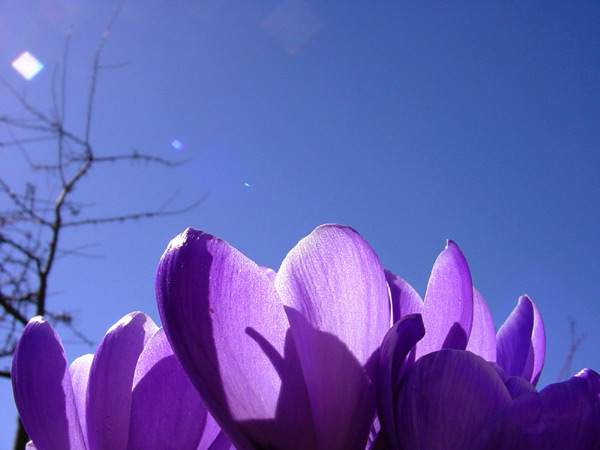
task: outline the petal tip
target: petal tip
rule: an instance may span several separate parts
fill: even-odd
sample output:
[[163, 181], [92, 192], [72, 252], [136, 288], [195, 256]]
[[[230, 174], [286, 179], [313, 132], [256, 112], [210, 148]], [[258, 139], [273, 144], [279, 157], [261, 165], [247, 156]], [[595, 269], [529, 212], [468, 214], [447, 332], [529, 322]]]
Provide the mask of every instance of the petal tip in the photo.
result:
[[195, 235], [201, 233], [191, 227], [188, 227], [181, 233], [171, 240], [167, 247], [167, 251], [175, 251], [180, 248], [183, 247], [188, 240]]

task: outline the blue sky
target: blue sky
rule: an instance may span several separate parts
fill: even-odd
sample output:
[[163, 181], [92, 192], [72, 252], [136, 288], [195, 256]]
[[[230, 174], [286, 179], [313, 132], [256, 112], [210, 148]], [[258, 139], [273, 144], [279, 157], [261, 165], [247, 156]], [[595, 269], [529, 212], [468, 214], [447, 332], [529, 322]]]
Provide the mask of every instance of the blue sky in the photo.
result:
[[[187, 164], [172, 170], [143, 165], [106, 166], [86, 177], [76, 197], [94, 204], [90, 216], [155, 209], [178, 192], [171, 206], [180, 207], [207, 195], [203, 204], [186, 214], [154, 220], [73, 230], [65, 235], [65, 245], [99, 244], [89, 251], [102, 257], [61, 259], [51, 281], [51, 306], [74, 311], [78, 326], [95, 342], [124, 314], [140, 309], [159, 321], [154, 299], [154, 274], [159, 259], [170, 239], [190, 225], [220, 236], [260, 264], [276, 268], [295, 243], [323, 222], [350, 224], [369, 241], [386, 267], [409, 281], [423, 296], [433, 262], [449, 237], [458, 243], [469, 262], [475, 285], [487, 301], [498, 328], [525, 292], [540, 308], [546, 326], [548, 349], [540, 386], [554, 382], [569, 350], [569, 315], [587, 336], [572, 362], [571, 374], [586, 366], [600, 370], [600, 275], [600, 90], [600, 6], [594, 3], [534, 2], [461, 3], [300, 1], [188, 1], [128, 0], [108, 40], [101, 60], [106, 64], [129, 64], [101, 72], [91, 138], [98, 154], [128, 152], [132, 148]], [[23, 0], [4, 5], [0, 13], [0, 75], [44, 111], [51, 110], [50, 88], [54, 64], [60, 62], [67, 29], [73, 28], [68, 65], [67, 126], [80, 132], [94, 50], [117, 2]], [[30, 175], [15, 148], [0, 148], [0, 175], [19, 189]], [[12, 69], [11, 62], [26, 49], [46, 65], [35, 78], [27, 82]], [[16, 417], [8, 381], [0, 384], [0, 420], [12, 424]], [[21, 112], [4, 90], [0, 92], [1, 114]], [[90, 351], [85, 345], [66, 343], [69, 360]], [[54, 147], [34, 146], [29, 152], [40, 159], [53, 154]], [[0, 434], [0, 448], [10, 447], [14, 434], [11, 426]], [[184, 144], [178, 152], [169, 145], [176, 138]], [[38, 179], [42, 187], [52, 189], [52, 180]], [[8, 140], [6, 129], [0, 129], [0, 141]], [[59, 330], [67, 342], [73, 341], [66, 330]]]

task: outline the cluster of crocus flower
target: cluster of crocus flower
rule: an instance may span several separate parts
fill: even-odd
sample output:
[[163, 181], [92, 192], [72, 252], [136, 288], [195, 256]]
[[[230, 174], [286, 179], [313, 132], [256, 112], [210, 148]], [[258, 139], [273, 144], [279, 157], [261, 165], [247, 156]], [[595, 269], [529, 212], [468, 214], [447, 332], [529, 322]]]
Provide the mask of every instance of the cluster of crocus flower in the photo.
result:
[[32, 441], [27, 444], [27, 449], [83, 450], [88, 449], [229, 449], [232, 445], [206, 409], [197, 392], [183, 371], [167, 340], [163, 328], [159, 329], [149, 317], [137, 311], [125, 316], [108, 330], [94, 355], [90, 354], [79, 357], [69, 367], [60, 338], [50, 324], [40, 316], [32, 319], [25, 328], [14, 353], [12, 375], [14, 398], [23, 424]]
[[[13, 367], [15, 399], [24, 424], [38, 449], [53, 448], [52, 418], [38, 404], [62, 399], [57, 412], [65, 429], [59, 448], [112, 448], [202, 448], [199, 442], [245, 449], [265, 448], [288, 449], [437, 449], [600, 448], [600, 376], [588, 368], [566, 381], [535, 390], [544, 363], [545, 331], [537, 306], [525, 295], [496, 334], [488, 307], [473, 285], [467, 262], [457, 245], [450, 240], [434, 264], [424, 300], [403, 279], [384, 269], [374, 251], [357, 232], [346, 226], [323, 225], [304, 238], [288, 253], [277, 272], [254, 263], [227, 243], [207, 233], [189, 229], [171, 242], [160, 261], [156, 279], [156, 295], [164, 331], [149, 330], [136, 357], [116, 348], [108, 363], [99, 363], [117, 325], [110, 330], [92, 361], [73, 363], [69, 372], [60, 342], [47, 323], [38, 318], [28, 325], [15, 353]], [[183, 372], [188, 376], [210, 414], [193, 398]], [[130, 362], [123, 377], [113, 370], [122, 356]], [[174, 377], [156, 368], [168, 357]], [[205, 417], [191, 438], [189, 428], [195, 417]], [[159, 335], [161, 353], [146, 348]], [[53, 366], [50, 378], [37, 372], [45, 365]], [[51, 362], [46, 355], [48, 347], [56, 347]], [[155, 369], [144, 390], [138, 389]], [[113, 383], [119, 386], [118, 393], [111, 393]]]

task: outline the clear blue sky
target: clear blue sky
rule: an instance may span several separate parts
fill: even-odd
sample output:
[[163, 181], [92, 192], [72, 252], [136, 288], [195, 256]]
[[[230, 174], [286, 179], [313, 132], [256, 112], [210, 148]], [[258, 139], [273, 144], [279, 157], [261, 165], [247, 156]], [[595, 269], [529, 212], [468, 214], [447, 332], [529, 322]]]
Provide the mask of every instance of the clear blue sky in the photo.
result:
[[[179, 191], [172, 205], [177, 208], [208, 194], [205, 203], [185, 215], [129, 224], [92, 227], [66, 233], [64, 244], [99, 244], [89, 251], [103, 258], [65, 258], [59, 262], [51, 282], [50, 306], [74, 311], [78, 326], [96, 341], [125, 313], [141, 309], [159, 321], [154, 299], [154, 276], [157, 263], [169, 240], [189, 225], [219, 235], [260, 264], [277, 268], [287, 251], [319, 224], [333, 222], [351, 225], [369, 241], [386, 267], [400, 275], [423, 295], [431, 268], [447, 237], [456, 241], [467, 257], [475, 284], [488, 303], [498, 328], [523, 294], [528, 293], [541, 309], [548, 338], [546, 365], [539, 386], [554, 382], [569, 350], [569, 315], [588, 336], [573, 359], [572, 374], [585, 366], [600, 370], [600, 89], [600, 7], [598, 3], [532, 2], [425, 2], [257, 1], [186, 1], [129, 0], [106, 43], [103, 63], [129, 65], [101, 73], [92, 134], [97, 153], [129, 152], [130, 148], [188, 163], [172, 171], [140, 165], [108, 166], [86, 177], [77, 198], [94, 204], [89, 214], [116, 214], [154, 209]], [[67, 126], [80, 132], [93, 52], [116, 1], [5, 1], [0, 10], [0, 75], [45, 111], [51, 110], [49, 91], [54, 64], [60, 61], [67, 29], [74, 27], [68, 70]], [[0, 175], [21, 188], [26, 174], [23, 161], [14, 148], [0, 148]], [[46, 65], [32, 81], [24, 81], [10, 65], [26, 49]], [[16, 416], [8, 381], [0, 385], [0, 422], [12, 424]], [[0, 91], [1, 114], [20, 112], [5, 91]], [[89, 351], [84, 345], [66, 344], [69, 360]], [[0, 448], [12, 445], [13, 426], [0, 433]], [[54, 147], [32, 147], [32, 155], [50, 155]], [[178, 138], [185, 146], [178, 152], [169, 143]], [[0, 129], [0, 141], [8, 140], [6, 129]], [[66, 330], [59, 330], [66, 341], [73, 341]]]

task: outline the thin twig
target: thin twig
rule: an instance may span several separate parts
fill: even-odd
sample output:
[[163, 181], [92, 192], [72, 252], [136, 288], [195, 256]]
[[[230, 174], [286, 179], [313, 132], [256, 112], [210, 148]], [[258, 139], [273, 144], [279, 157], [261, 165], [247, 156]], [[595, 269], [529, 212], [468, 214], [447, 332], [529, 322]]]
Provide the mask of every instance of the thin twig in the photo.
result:
[[65, 222], [61, 225], [64, 227], [70, 227], [86, 225], [97, 225], [101, 224], [121, 222], [137, 220], [144, 218], [151, 218], [155, 217], [179, 215], [195, 208], [204, 201], [205, 197], [183, 208], [175, 210], [165, 211], [151, 211], [104, 218], [93, 218], [76, 221]]

